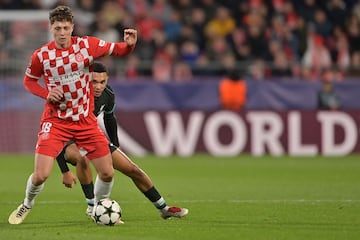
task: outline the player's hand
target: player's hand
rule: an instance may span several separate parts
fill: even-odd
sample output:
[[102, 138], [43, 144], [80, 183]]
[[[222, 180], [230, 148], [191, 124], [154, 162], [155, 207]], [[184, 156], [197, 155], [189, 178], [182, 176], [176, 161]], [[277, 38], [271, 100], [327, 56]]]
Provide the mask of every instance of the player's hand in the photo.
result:
[[64, 173], [63, 172], [62, 180], [64, 185], [68, 188], [72, 188], [76, 183], [76, 178], [71, 171], [69, 171]]
[[124, 40], [127, 44], [127, 45], [131, 47], [135, 46], [135, 45], [137, 41], [137, 30], [133, 29], [125, 29], [124, 32]]
[[47, 101], [54, 103], [59, 102], [63, 99], [64, 95], [63, 91], [61, 86], [56, 86], [58, 87], [51, 88], [47, 96]]

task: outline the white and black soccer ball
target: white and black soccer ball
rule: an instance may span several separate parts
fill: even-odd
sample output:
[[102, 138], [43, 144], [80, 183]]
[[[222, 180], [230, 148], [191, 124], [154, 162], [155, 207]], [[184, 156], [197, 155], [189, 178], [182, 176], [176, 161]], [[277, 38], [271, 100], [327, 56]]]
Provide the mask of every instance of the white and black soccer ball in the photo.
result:
[[110, 199], [103, 199], [99, 201], [95, 207], [94, 216], [94, 220], [97, 224], [101, 225], [112, 226], [120, 222], [121, 221], [122, 211], [121, 207], [120, 207], [119, 203], [114, 200]]

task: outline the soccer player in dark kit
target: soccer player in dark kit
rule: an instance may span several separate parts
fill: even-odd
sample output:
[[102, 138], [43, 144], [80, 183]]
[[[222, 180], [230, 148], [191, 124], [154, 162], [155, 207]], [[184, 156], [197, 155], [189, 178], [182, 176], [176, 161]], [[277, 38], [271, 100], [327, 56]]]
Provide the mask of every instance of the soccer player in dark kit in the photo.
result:
[[[126, 154], [119, 149], [119, 144], [117, 132], [117, 122], [114, 115], [115, 105], [115, 96], [110, 86], [106, 85], [109, 77], [105, 65], [99, 62], [95, 62], [93, 72], [94, 106], [95, 104], [94, 114], [98, 116], [103, 113], [105, 128], [111, 143], [109, 145], [114, 168], [132, 179], [137, 188], [148, 198], [159, 211], [162, 218], [166, 219], [172, 217], [182, 218], [188, 214], [188, 209], [172, 206], [167, 206], [166, 202], [157, 190], [148, 175], [132, 161], [129, 158]], [[93, 211], [94, 201], [94, 196], [92, 176], [86, 157], [82, 156], [74, 142], [71, 140], [57, 157], [58, 164], [63, 174], [63, 182], [66, 187], [71, 187], [76, 183], [76, 179], [67, 166], [67, 162], [76, 165], [77, 174], [87, 201], [88, 206], [86, 213], [90, 218]]]

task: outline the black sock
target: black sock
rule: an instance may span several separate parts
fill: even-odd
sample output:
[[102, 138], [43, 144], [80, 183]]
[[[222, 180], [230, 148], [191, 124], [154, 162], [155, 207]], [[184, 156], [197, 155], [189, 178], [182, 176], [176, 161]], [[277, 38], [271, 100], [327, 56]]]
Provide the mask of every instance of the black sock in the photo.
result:
[[162, 209], [166, 207], [167, 206], [165, 201], [161, 196], [160, 194], [154, 186], [153, 187], [146, 191], [144, 194], [153, 204], [157, 209]]
[[92, 181], [90, 184], [86, 184], [86, 185], [81, 184], [82, 189], [87, 201], [88, 205], [92, 205], [92, 206], [94, 205], [93, 200], [94, 202], [94, 185]]

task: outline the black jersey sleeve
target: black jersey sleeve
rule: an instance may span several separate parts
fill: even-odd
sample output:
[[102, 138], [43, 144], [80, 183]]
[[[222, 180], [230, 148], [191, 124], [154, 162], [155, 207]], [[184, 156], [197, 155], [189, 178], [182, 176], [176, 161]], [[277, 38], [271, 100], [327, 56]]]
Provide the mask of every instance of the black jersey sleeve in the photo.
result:
[[113, 112], [111, 113], [104, 113], [104, 123], [107, 134], [111, 142], [112, 143], [116, 146], [119, 147], [119, 143], [117, 131], [117, 121], [115, 116]]
[[65, 148], [63, 148], [63, 150], [61, 152], [56, 158], [58, 165], [62, 173], [68, 172], [69, 170], [69, 169], [66, 162], [65, 157]]
[[115, 111], [115, 94], [113, 90], [112, 90], [110, 86], [107, 86], [103, 94], [104, 95], [106, 96], [105, 101], [104, 113], [103, 115], [104, 123], [106, 131], [111, 143], [118, 147], [119, 147], [119, 143], [117, 131], [117, 121], [114, 113]]

